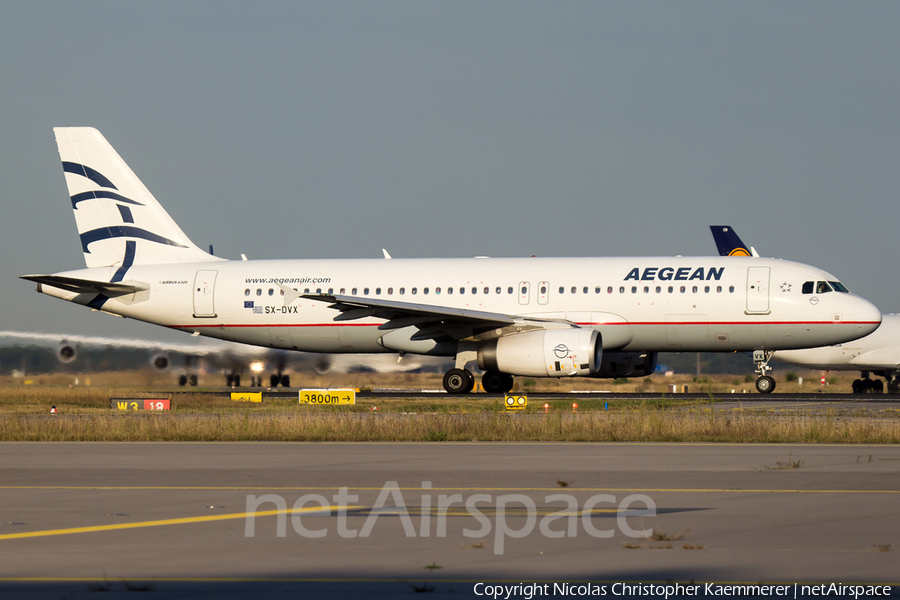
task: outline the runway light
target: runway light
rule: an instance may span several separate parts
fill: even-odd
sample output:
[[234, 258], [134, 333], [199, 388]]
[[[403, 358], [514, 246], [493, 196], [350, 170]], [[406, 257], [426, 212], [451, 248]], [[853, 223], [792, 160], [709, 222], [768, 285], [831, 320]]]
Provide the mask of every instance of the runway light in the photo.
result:
[[373, 406], [372, 410], [374, 411], [378, 411], [378, 407], [377, 406]]
[[573, 413], [576, 412], [576, 411], [578, 407], [577, 403], [573, 403], [572, 405]]
[[264, 363], [257, 361], [250, 364], [250, 369], [255, 373], [259, 373], [263, 371], [264, 369]]
[[58, 414], [58, 410], [57, 409], [54, 404], [54, 406], [52, 406], [50, 410], [50, 414]]

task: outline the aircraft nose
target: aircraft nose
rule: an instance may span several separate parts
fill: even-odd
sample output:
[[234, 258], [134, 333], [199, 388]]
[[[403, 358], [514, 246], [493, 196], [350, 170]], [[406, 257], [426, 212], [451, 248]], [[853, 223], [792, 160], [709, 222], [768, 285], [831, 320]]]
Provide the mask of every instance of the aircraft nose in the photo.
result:
[[856, 296], [854, 299], [854, 320], [858, 325], [861, 336], [867, 335], [875, 331], [881, 323], [882, 319], [882, 313], [873, 303], [861, 297]]

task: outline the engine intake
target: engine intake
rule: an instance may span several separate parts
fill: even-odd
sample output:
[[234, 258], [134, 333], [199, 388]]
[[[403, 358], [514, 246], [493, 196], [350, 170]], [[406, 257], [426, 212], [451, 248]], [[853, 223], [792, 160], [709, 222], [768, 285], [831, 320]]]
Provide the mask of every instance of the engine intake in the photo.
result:
[[540, 330], [515, 334], [498, 338], [484, 342], [478, 347], [477, 360], [479, 368], [513, 375], [543, 377], [593, 376], [600, 371], [603, 354], [601, 336], [597, 330], [578, 328]]

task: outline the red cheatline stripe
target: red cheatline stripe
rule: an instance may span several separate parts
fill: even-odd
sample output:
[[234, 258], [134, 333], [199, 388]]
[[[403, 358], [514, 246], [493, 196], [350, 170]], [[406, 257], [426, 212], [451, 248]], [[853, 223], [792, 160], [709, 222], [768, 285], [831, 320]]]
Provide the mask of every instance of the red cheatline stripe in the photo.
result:
[[[578, 322], [577, 325], [586, 326], [656, 326], [663, 325], [670, 326], [677, 325], [681, 326], [688, 325], [751, 325], [755, 326], [764, 325], [875, 325], [881, 323], [877, 321], [744, 321], [732, 321], [724, 322], [716, 321], [674, 322], [660, 321], [662, 322]], [[243, 328], [266, 327], [377, 327], [381, 323], [311, 323], [289, 324], [270, 323], [268, 324], [206, 324], [170, 325], [169, 328], [186, 328], [190, 329], [203, 328]]]

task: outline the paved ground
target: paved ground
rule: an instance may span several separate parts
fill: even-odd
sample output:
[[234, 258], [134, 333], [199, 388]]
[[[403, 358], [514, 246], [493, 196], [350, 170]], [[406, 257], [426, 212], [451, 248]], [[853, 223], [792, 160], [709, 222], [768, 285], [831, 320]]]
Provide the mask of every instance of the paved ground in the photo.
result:
[[[150, 589], [152, 598], [217, 597], [310, 597], [407, 596], [421, 590], [475, 596], [475, 584], [561, 583], [592, 582], [613, 595], [612, 582], [852, 582], [900, 584], [900, 446], [856, 446], [665, 444], [449, 443], [1, 443], [0, 452], [0, 591], [15, 597], [134, 598], [131, 590]], [[308, 503], [292, 517], [264, 514], [292, 506], [306, 494]], [[634, 538], [636, 530], [655, 531], [663, 539]], [[259, 510], [250, 533], [248, 510]], [[253, 497], [270, 496], [255, 508]], [[393, 508], [401, 500], [407, 510]]]

